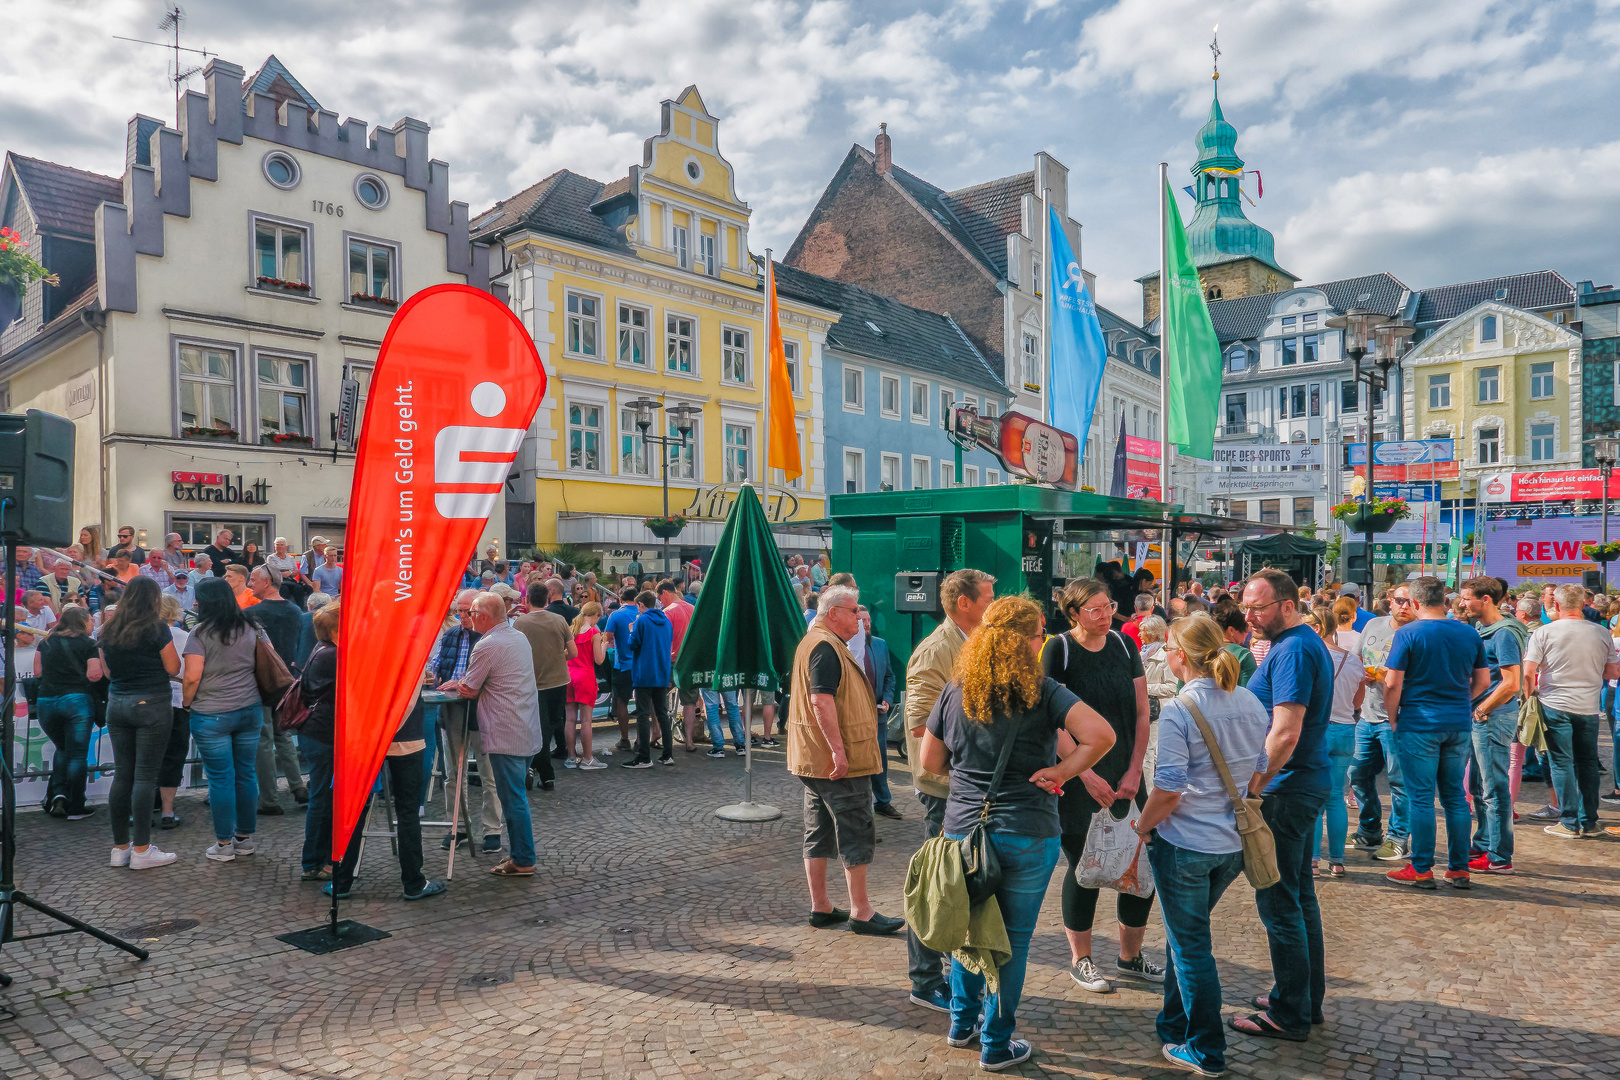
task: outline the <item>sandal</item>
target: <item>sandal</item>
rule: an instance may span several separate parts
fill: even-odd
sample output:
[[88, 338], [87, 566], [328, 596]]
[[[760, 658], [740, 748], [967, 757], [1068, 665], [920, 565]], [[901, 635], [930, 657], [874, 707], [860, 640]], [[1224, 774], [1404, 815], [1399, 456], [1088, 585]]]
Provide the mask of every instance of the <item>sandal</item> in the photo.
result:
[[1331, 877], [1338, 878], [1342, 878], [1346, 876], [1346, 870], [1343, 863], [1334, 862], [1329, 864], [1329, 873]]
[[514, 863], [512, 859], [506, 858], [490, 869], [490, 873], [499, 876], [507, 877], [526, 876], [535, 876], [535, 866], [521, 867]]
[[[1273, 1023], [1264, 1011], [1246, 1015], [1234, 1015], [1228, 1019], [1228, 1026], [1233, 1030], [1245, 1035], [1299, 1042], [1308, 1041], [1310, 1032], [1291, 1033]], [[1253, 1028], [1240, 1026], [1247, 1021]]]
[[[1263, 994], [1251, 996], [1247, 1002], [1253, 1007], [1264, 1012], [1269, 1012], [1270, 1001], [1269, 995]], [[1320, 1014], [1312, 1019], [1313, 1026], [1325, 1023], [1325, 1020]]]

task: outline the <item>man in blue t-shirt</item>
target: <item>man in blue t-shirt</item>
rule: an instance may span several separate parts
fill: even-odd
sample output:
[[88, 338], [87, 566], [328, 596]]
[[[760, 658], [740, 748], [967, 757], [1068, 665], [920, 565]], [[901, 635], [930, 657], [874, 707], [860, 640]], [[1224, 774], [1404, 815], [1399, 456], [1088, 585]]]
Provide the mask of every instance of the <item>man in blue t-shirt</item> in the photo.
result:
[[629, 730], [629, 704], [634, 697], [634, 692], [631, 668], [630, 632], [639, 611], [635, 603], [637, 592], [636, 588], [627, 588], [620, 593], [622, 604], [607, 617], [602, 628], [613, 648], [614, 666], [612, 685], [612, 711], [621, 732], [617, 748], [630, 751]]
[[1448, 839], [1448, 867], [1444, 878], [1456, 888], [1468, 888], [1471, 818], [1463, 786], [1463, 770], [1471, 751], [1474, 703], [1487, 689], [1491, 680], [1483, 639], [1470, 625], [1449, 619], [1444, 584], [1437, 579], [1425, 576], [1409, 583], [1417, 618], [1396, 631], [1385, 667], [1385, 700], [1406, 787], [1412, 863], [1385, 876], [1396, 883], [1432, 890], [1437, 886], [1432, 871], [1436, 830], [1434, 801], [1437, 790], [1446, 816]]
[[1514, 848], [1513, 811], [1509, 773], [1510, 756], [1518, 725], [1518, 695], [1521, 687], [1523, 656], [1528, 643], [1528, 631], [1517, 619], [1503, 614], [1497, 607], [1506, 592], [1500, 578], [1476, 577], [1463, 582], [1460, 595], [1483, 643], [1491, 680], [1485, 693], [1473, 702], [1472, 767], [1469, 771], [1469, 789], [1474, 801], [1475, 829], [1469, 865], [1470, 872], [1513, 873], [1512, 856]]
[[1230, 1026], [1245, 1034], [1301, 1040], [1309, 1036], [1312, 1024], [1322, 1022], [1325, 974], [1322, 925], [1311, 869], [1315, 824], [1330, 794], [1329, 764], [1326, 745], [1334, 678], [1332, 660], [1321, 637], [1303, 622], [1297, 603], [1299, 591], [1290, 575], [1270, 567], [1253, 575], [1244, 586], [1241, 606], [1251, 628], [1272, 644], [1248, 685], [1272, 719], [1266, 742], [1267, 769], [1254, 775], [1248, 787], [1251, 797], [1264, 792], [1261, 809], [1275, 840], [1280, 879], [1276, 886], [1256, 892], [1257, 909], [1267, 931], [1275, 981], [1261, 1012], [1232, 1018]]

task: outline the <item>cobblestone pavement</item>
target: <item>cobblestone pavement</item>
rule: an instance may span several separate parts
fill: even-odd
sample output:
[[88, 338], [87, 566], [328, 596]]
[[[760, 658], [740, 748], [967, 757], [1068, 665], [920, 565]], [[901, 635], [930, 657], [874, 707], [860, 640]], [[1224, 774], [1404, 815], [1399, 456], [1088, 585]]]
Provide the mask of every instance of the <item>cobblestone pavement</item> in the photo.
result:
[[[384, 846], [375, 846], [344, 915], [391, 932], [390, 939], [320, 957], [292, 949], [274, 935], [320, 923], [326, 911], [316, 885], [298, 881], [302, 815], [263, 819], [258, 854], [226, 865], [206, 862], [207, 812], [200, 799], [182, 799], [183, 829], [153, 835], [182, 853], [177, 865], [140, 874], [108, 868], [106, 810], [81, 823], [20, 814], [19, 884], [42, 899], [115, 931], [171, 919], [196, 919], [196, 928], [156, 938], [144, 963], [80, 934], [5, 946], [0, 964], [17, 982], [0, 996], [19, 1015], [0, 1027], [0, 1072], [7, 1077], [321, 1078], [354, 1077], [938, 1078], [977, 1075], [976, 1051], [947, 1048], [944, 1016], [908, 1004], [905, 942], [809, 929], [800, 855], [800, 789], [776, 751], [758, 754], [756, 797], [783, 807], [782, 819], [758, 826], [719, 822], [710, 811], [741, 796], [741, 762], [678, 753], [675, 769], [559, 773], [555, 793], [533, 793], [540, 871], [535, 879], [499, 880], [484, 872], [491, 859], [461, 857], [448, 895], [422, 904], [400, 903], [397, 872]], [[1253, 1077], [1611, 1077], [1620, 1074], [1620, 841], [1559, 841], [1526, 824], [1518, 827], [1519, 876], [1478, 881], [1471, 892], [1414, 893], [1383, 882], [1384, 865], [1351, 851], [1347, 879], [1319, 881], [1329, 958], [1327, 1022], [1306, 1045], [1231, 1037], [1230, 1072]], [[1070, 983], [1055, 881], [1034, 943], [1019, 1028], [1039, 1049], [1018, 1075], [1100, 1077], [1168, 1077], [1152, 1028], [1158, 995], [1131, 988], [1096, 997]], [[1215, 912], [1216, 948], [1230, 1011], [1269, 983], [1268, 952], [1249, 889], [1239, 879]], [[921, 836], [920, 814], [896, 762], [896, 800], [907, 820], [884, 821], [871, 883], [880, 911], [899, 913], [906, 861]], [[1150, 955], [1162, 959], [1163, 930], [1156, 913], [1147, 932]], [[1114, 930], [1101, 922], [1096, 954], [1109, 958]], [[444, 853], [429, 839], [429, 873], [443, 873]], [[46, 928], [38, 916], [23, 915], [21, 930]], [[1521, 812], [1543, 791], [1527, 783]]]

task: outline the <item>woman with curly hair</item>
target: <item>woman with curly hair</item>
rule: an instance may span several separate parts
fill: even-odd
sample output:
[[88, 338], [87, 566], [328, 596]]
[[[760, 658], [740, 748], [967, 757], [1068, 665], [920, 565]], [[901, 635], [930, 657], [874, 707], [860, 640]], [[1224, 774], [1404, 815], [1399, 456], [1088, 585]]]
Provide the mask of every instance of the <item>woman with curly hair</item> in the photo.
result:
[[[1112, 750], [1068, 788], [1060, 802], [1063, 851], [1070, 865], [1063, 882], [1062, 908], [1064, 924], [1071, 951], [1070, 977], [1084, 990], [1107, 994], [1114, 988], [1092, 959], [1092, 932], [1099, 889], [1080, 886], [1076, 876], [1094, 813], [1104, 810], [1123, 820], [1132, 801], [1140, 808], [1148, 795], [1142, 775], [1150, 731], [1150, 706], [1145, 666], [1135, 643], [1112, 626], [1115, 605], [1106, 585], [1093, 579], [1074, 579], [1065, 586], [1060, 604], [1073, 629], [1049, 641], [1042, 656], [1045, 671], [1105, 718], [1115, 734]], [[1119, 894], [1116, 905], [1120, 943], [1114, 968], [1117, 975], [1153, 984], [1163, 983], [1164, 969], [1150, 961], [1141, 949], [1153, 898]]]
[[[1003, 597], [990, 604], [979, 627], [968, 636], [949, 682], [929, 717], [920, 750], [922, 768], [951, 778], [943, 825], [944, 835], [959, 840], [983, 816], [1002, 869], [1002, 880], [994, 895], [1003, 917], [1011, 947], [1010, 957], [999, 969], [999, 992], [989, 1001], [982, 1033], [977, 1030], [985, 981], [953, 959], [950, 973], [952, 1021], [948, 1041], [955, 1047], [981, 1040], [981, 1067], [995, 1072], [1028, 1059], [1033, 1050], [1028, 1042], [1012, 1040], [1026, 970], [1028, 947], [1060, 851], [1057, 797], [1065, 784], [1100, 760], [1114, 741], [1106, 720], [1041, 671], [1039, 652], [1044, 638], [1042, 609], [1028, 597]], [[990, 789], [1002, 751], [1011, 742], [1005, 771], [993, 794]], [[1060, 731], [1070, 747], [1060, 761], [1057, 755]]]

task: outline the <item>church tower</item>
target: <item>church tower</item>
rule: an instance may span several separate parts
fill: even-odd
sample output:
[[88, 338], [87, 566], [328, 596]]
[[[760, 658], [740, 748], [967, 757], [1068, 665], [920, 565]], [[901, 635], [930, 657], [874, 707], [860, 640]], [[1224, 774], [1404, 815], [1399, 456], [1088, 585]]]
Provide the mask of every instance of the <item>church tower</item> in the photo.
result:
[[[1244, 163], [1235, 150], [1237, 131], [1225, 118], [1218, 97], [1218, 64], [1212, 76], [1215, 85], [1208, 119], [1195, 139], [1196, 160], [1191, 169], [1196, 208], [1187, 226], [1190, 253], [1199, 272], [1206, 299], [1216, 300], [1283, 291], [1292, 287], [1299, 279], [1275, 263], [1273, 234], [1247, 218], [1242, 207]], [[1144, 325], [1158, 316], [1159, 285], [1157, 272], [1139, 279], [1144, 289]], [[1218, 61], [1219, 48], [1212, 42], [1211, 48]]]

